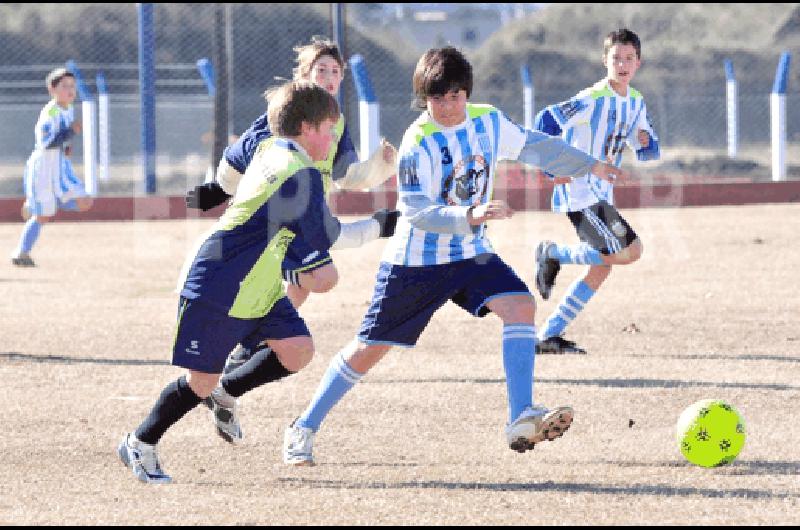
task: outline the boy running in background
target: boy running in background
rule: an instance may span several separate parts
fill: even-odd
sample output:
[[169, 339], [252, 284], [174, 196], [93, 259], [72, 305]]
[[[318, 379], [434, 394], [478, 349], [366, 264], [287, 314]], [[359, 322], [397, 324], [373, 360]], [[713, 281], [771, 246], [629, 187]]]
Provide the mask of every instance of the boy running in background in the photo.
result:
[[91, 207], [93, 200], [87, 194], [83, 184], [75, 174], [70, 161], [71, 147], [69, 142], [73, 135], [81, 131], [80, 123], [75, 120], [73, 103], [76, 96], [75, 76], [62, 67], [50, 72], [46, 79], [48, 91], [52, 98], [42, 110], [35, 127], [35, 147], [25, 166], [24, 181], [26, 200], [22, 208], [22, 214], [26, 222], [18, 245], [11, 257], [12, 265], [26, 267], [36, 266], [30, 254], [40, 234], [41, 226], [49, 221], [59, 209], [85, 211]]
[[188, 373], [166, 386], [149, 414], [134, 432], [127, 433], [118, 447], [118, 456], [138, 479], [147, 483], [167, 483], [172, 480], [161, 467], [155, 446], [170, 427], [209, 396], [218, 383], [227, 355], [237, 343], [251, 348], [265, 340], [274, 353], [265, 357], [255, 356], [249, 364], [224, 377], [221, 382], [227, 393], [237, 397], [252, 389], [298, 371], [308, 364], [313, 355], [314, 345], [307, 327], [285, 295], [280, 268], [287, 248], [295, 237], [301, 238], [316, 251], [325, 252], [340, 235], [341, 226], [325, 204], [321, 175], [312, 163], [323, 159], [329, 151], [339, 110], [335, 99], [324, 89], [305, 81], [293, 81], [270, 93], [269, 125], [275, 136], [272, 141], [260, 144], [231, 204], [210, 232], [194, 257], [182, 289], [172, 363], [188, 369]]
[[[626, 265], [639, 260], [643, 249], [641, 240], [613, 205], [613, 180], [591, 171], [576, 178], [551, 177], [555, 185], [552, 198], [552, 211], [566, 213], [576, 230], [582, 243], [570, 245], [541, 241], [536, 250], [536, 287], [544, 299], [548, 300], [561, 264], [589, 265], [588, 272], [571, 285], [557, 307], [547, 320], [539, 335], [539, 352], [544, 353], [587, 353], [584, 349], [562, 337], [565, 329], [578, 315], [609, 275], [613, 265]], [[536, 129], [551, 135], [560, 136], [569, 144], [599, 159], [608, 161], [616, 166], [620, 166], [625, 143], [634, 151], [640, 161], [659, 159], [660, 153], [658, 139], [649, 119], [642, 95], [629, 85], [641, 63], [641, 46], [638, 36], [630, 30], [620, 29], [608, 34], [604, 42], [603, 63], [607, 69], [607, 77], [567, 101], [547, 107], [536, 116]]]

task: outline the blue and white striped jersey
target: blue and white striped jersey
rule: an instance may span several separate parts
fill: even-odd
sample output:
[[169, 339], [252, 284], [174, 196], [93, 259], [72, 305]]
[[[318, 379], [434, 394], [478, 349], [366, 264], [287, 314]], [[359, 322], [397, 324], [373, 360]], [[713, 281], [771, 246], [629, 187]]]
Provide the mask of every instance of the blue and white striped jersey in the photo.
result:
[[584, 174], [597, 161], [588, 155], [547, 134], [526, 130], [513, 122], [497, 109], [489, 105], [467, 104], [465, 122], [453, 127], [441, 127], [425, 111], [406, 131], [399, 152], [398, 182], [399, 186], [398, 209], [401, 213], [394, 235], [385, 246], [383, 261], [404, 266], [424, 266], [448, 263], [494, 252], [486, 234], [486, 225], [470, 226], [466, 220], [469, 207], [487, 203], [492, 197], [495, 169], [499, 159], [516, 159], [562, 175], [575, 176]]
[[47, 149], [62, 148], [67, 141], [73, 136], [74, 132], [72, 126], [75, 119], [74, 114], [74, 108], [71, 104], [68, 108], [63, 108], [57, 104], [55, 98], [47, 103], [40, 113], [35, 129], [35, 151]]
[[[645, 103], [641, 93], [629, 86], [626, 96], [618, 95], [611, 87], [607, 79], [603, 79], [594, 85], [580, 92], [570, 100], [546, 107], [537, 117], [536, 129], [549, 134], [561, 136], [567, 143], [600, 160], [620, 165], [625, 144], [635, 151], [639, 160], [656, 159], [660, 156], [658, 138], [648, 117]], [[552, 199], [552, 210], [559, 212], [579, 211], [602, 200], [613, 205], [613, 184], [588, 173], [572, 182], [555, 186]], [[646, 146], [639, 145], [637, 133], [640, 129], [650, 134], [650, 144]]]

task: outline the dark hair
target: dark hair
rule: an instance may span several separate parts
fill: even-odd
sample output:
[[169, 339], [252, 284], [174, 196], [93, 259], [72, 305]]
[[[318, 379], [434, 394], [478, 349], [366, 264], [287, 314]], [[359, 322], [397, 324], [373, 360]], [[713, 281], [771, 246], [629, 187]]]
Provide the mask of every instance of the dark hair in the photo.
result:
[[461, 52], [452, 46], [447, 47], [430, 49], [418, 60], [413, 77], [413, 89], [415, 98], [412, 104], [412, 108], [423, 110], [427, 107], [426, 101], [429, 96], [436, 95], [443, 95], [453, 90], [465, 90], [468, 98], [471, 94], [473, 86], [472, 66]]
[[287, 137], [295, 137], [301, 135], [301, 123], [305, 122], [317, 128], [326, 120], [339, 120], [339, 107], [335, 98], [324, 89], [307, 80], [294, 80], [269, 90], [265, 94], [268, 104], [268, 123], [271, 130], [276, 136]]
[[603, 56], [605, 57], [612, 46], [616, 44], [630, 44], [635, 48], [638, 59], [641, 59], [641, 45], [639, 37], [633, 32], [624, 27], [610, 33], [606, 37], [604, 41], [604, 47]]
[[345, 65], [338, 48], [335, 42], [322, 36], [313, 36], [309, 44], [297, 46], [293, 49], [297, 54], [296, 59], [297, 65], [293, 70], [293, 75], [294, 79], [309, 79], [311, 70], [315, 62], [322, 56], [330, 56], [338, 63], [343, 73]]
[[48, 88], [55, 88], [62, 79], [66, 77], [70, 77], [75, 78], [74, 74], [65, 68], [61, 67], [53, 70], [47, 75], [46, 80], [46, 84]]

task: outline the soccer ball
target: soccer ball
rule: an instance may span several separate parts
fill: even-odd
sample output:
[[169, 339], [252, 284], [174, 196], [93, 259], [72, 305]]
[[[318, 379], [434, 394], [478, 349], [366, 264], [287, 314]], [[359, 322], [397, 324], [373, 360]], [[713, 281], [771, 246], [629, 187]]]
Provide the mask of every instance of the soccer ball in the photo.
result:
[[713, 399], [699, 401], [686, 408], [680, 416], [677, 423], [677, 439], [682, 453], [689, 462], [707, 468], [729, 464], [735, 459], [743, 447], [745, 440], [745, 430], [743, 420], [737, 411], [725, 401]]

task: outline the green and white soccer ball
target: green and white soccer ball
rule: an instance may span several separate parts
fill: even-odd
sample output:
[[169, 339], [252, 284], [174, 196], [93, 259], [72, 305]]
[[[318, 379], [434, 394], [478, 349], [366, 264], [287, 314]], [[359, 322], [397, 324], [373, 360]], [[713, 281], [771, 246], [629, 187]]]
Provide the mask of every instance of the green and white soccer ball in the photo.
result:
[[699, 401], [686, 408], [680, 416], [677, 423], [677, 438], [682, 454], [691, 463], [708, 468], [729, 464], [736, 458], [743, 447], [745, 442], [745, 431], [743, 419], [733, 407], [724, 401], [713, 399]]

